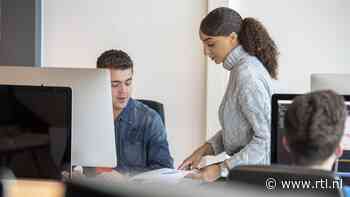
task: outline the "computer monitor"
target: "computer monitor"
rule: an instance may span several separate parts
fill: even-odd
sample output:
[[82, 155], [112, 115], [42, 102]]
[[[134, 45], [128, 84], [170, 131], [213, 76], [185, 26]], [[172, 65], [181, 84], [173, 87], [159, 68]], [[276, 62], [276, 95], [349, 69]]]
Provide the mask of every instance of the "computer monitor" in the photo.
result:
[[115, 167], [117, 162], [113, 113], [110, 77], [108, 70], [102, 69], [74, 68], [42, 68], [34, 67], [0, 66], [0, 84], [24, 85], [63, 86], [72, 88], [72, 143], [71, 164], [85, 166]]
[[311, 91], [329, 89], [331, 89], [335, 91], [340, 94], [346, 95], [350, 95], [350, 73], [348, 74], [311, 74]]
[[71, 159], [70, 155], [71, 151], [71, 113], [72, 107], [71, 103], [72, 97], [70, 87], [53, 87], [31, 86], [0, 85], [0, 164], [2, 168], [9, 169], [16, 177], [23, 178], [61, 179], [61, 172], [65, 171], [69, 172], [70, 168]]
[[[299, 96], [296, 94], [274, 94], [272, 97], [272, 106], [271, 129], [271, 163], [276, 164], [287, 164], [287, 165], [292, 163], [289, 153], [285, 149], [282, 142], [282, 138], [284, 135], [285, 130], [284, 123], [284, 119], [286, 111], [288, 107], [293, 101], [294, 97]], [[350, 113], [349, 115], [350, 109], [350, 95], [344, 95], [345, 103], [347, 107], [348, 111], [348, 116], [346, 120], [346, 124], [343, 138], [342, 143], [344, 150], [343, 156], [339, 159], [338, 166], [338, 170], [339, 174], [344, 175], [348, 175], [345, 173], [350, 173]]]

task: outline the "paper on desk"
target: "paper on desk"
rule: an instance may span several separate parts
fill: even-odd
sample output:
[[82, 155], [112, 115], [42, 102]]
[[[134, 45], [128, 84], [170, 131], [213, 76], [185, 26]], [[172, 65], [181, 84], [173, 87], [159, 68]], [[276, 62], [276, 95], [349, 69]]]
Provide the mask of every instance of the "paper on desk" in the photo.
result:
[[172, 169], [168, 168], [163, 168], [156, 170], [150, 171], [136, 175], [130, 178], [129, 181], [133, 182], [144, 183], [159, 183], [157, 182], [172, 184], [176, 184], [180, 182], [187, 175], [193, 171], [188, 171]]
[[100, 174], [99, 173], [96, 177], [92, 178], [97, 181], [112, 182], [119, 182], [126, 181], [126, 177], [125, 177], [121, 174], [113, 170], [112, 172], [104, 172]]
[[221, 153], [217, 155], [208, 155], [203, 157], [200, 162], [198, 166], [199, 169], [203, 168], [207, 166], [215, 164], [224, 162], [227, 159], [231, 157], [224, 152], [222, 153]]

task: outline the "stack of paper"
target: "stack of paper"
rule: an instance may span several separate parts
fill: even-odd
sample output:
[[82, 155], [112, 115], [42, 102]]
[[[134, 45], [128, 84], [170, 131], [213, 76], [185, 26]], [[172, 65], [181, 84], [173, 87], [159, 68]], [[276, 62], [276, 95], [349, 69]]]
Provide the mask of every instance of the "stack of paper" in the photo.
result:
[[155, 183], [159, 182], [163, 183], [176, 184], [180, 182], [183, 178], [190, 173], [191, 173], [191, 171], [187, 171], [172, 169], [168, 168], [164, 168], [162, 169], [161, 169], [150, 171], [136, 175], [130, 178], [129, 181], [143, 183]]

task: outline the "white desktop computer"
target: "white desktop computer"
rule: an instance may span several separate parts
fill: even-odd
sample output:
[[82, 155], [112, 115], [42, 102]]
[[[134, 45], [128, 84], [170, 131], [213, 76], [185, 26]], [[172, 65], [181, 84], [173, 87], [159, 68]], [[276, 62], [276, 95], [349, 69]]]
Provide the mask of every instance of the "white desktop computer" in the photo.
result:
[[311, 74], [311, 91], [326, 89], [331, 89], [342, 95], [350, 95], [350, 73], [348, 74]]
[[108, 70], [100, 69], [84, 69], [62, 68], [13, 67], [0, 66], [0, 84], [7, 85], [24, 85], [66, 87], [72, 88], [72, 128], [71, 151], [71, 164], [76, 165], [98, 167], [115, 167], [117, 161], [116, 154], [115, 135], [113, 117], [112, 98], [111, 94], [110, 75]]

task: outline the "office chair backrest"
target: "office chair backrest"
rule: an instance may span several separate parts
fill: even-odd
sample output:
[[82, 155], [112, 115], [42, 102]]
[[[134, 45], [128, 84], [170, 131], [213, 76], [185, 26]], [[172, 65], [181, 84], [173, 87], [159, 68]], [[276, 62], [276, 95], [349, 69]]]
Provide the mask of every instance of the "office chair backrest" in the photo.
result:
[[156, 111], [160, 116], [163, 122], [163, 123], [165, 127], [165, 121], [164, 108], [162, 103], [156, 101], [143, 99], [136, 99], [152, 109]]
[[308, 196], [309, 194], [314, 196], [317, 193], [324, 194], [328, 196], [343, 196], [342, 187], [342, 181], [335, 176], [332, 172], [322, 170], [318, 170], [301, 167], [282, 165], [254, 165], [248, 166], [240, 166], [231, 170], [228, 177], [228, 181], [242, 183], [250, 185], [255, 188], [260, 188], [262, 192], [274, 192], [290, 194], [296, 192]]

